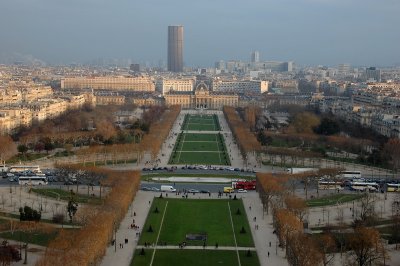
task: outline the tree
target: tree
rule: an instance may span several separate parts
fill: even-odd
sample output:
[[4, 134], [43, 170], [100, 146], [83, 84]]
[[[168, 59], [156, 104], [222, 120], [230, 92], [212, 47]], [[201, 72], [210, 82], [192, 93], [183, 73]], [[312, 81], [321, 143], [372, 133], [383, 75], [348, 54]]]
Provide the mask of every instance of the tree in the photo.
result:
[[281, 185], [284, 180], [284, 178], [280, 179], [269, 174], [261, 173], [257, 173], [257, 187], [259, 191], [261, 199], [267, 214], [269, 213], [269, 207], [271, 200], [275, 197], [276, 197], [280, 196], [284, 189], [285, 188]]
[[379, 231], [373, 228], [369, 228], [362, 226], [355, 228], [354, 232], [349, 236], [347, 241], [348, 245], [351, 250], [348, 258], [349, 262], [355, 264], [359, 266], [365, 266], [377, 263], [387, 258], [387, 254], [385, 249], [384, 244], [380, 238]]
[[371, 223], [376, 217], [375, 206], [376, 199], [376, 195], [375, 194], [366, 192], [360, 201], [360, 206], [359, 219], [355, 219], [355, 224], [361, 224], [363, 225]]
[[0, 164], [2, 164], [4, 160], [5, 161], [13, 156], [17, 153], [17, 149], [16, 145], [10, 136], [1, 136], [0, 134]]
[[323, 261], [323, 255], [320, 251], [315, 241], [310, 237], [302, 233], [297, 232], [289, 236], [289, 240], [287, 246], [287, 258], [290, 265], [297, 266], [313, 266], [320, 265]]
[[400, 139], [396, 138], [392, 138], [386, 143], [384, 149], [390, 156], [393, 167], [393, 169], [397, 171], [399, 169], [400, 165]]
[[72, 220], [76, 213], [78, 208], [78, 202], [77, 204], [75, 194], [71, 189], [70, 193], [69, 202], [68, 200], [67, 210], [70, 220], [71, 224], [72, 222]]
[[19, 153], [24, 154], [28, 151], [28, 147], [24, 144], [19, 144], [17, 148]]
[[312, 133], [314, 128], [319, 125], [320, 121], [319, 118], [315, 115], [311, 113], [307, 112], [303, 112], [298, 114], [294, 117], [293, 123], [292, 121], [291, 125], [297, 133]]
[[304, 220], [304, 218], [308, 211], [308, 208], [306, 203], [303, 199], [296, 196], [287, 195], [285, 198], [285, 202], [287, 209], [293, 213], [303, 222]]
[[332, 135], [336, 134], [340, 132], [340, 125], [333, 119], [328, 117], [324, 117], [323, 119], [322, 117], [321, 123], [316, 127], [314, 131], [318, 134], [327, 135]]
[[317, 241], [320, 253], [323, 255], [322, 260], [322, 264], [325, 266], [330, 265], [333, 261], [334, 257], [334, 253], [336, 249], [336, 243], [334, 238], [331, 234], [325, 233], [323, 234], [317, 238]]

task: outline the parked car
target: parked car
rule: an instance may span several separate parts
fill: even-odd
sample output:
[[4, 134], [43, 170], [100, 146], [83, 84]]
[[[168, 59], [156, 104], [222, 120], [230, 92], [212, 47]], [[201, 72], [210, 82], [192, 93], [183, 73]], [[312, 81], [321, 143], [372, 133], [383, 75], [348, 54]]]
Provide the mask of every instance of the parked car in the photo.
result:
[[189, 188], [188, 193], [200, 193], [200, 191], [195, 189], [190, 189]]
[[151, 191], [160, 191], [160, 189], [155, 187], [153, 187], [152, 186]]
[[238, 189], [237, 192], [240, 193], [245, 193], [248, 191], [244, 189]]
[[142, 187], [141, 190], [146, 191], [151, 191], [152, 189], [148, 187]]
[[200, 193], [204, 193], [207, 194], [211, 192], [208, 190], [200, 190]]

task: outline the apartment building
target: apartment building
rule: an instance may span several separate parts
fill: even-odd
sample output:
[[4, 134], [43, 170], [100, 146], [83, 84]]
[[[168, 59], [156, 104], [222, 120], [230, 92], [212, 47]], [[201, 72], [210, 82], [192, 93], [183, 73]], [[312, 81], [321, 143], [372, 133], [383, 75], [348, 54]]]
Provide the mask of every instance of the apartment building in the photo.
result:
[[149, 77], [144, 76], [138, 77], [110, 76], [100, 76], [95, 77], [69, 77], [61, 79], [61, 89], [82, 89], [105, 90], [110, 90], [133, 91], [138, 91], [155, 92], [155, 83], [153, 79]]
[[268, 91], [268, 81], [254, 80], [226, 80], [214, 79], [212, 82], [212, 91], [215, 92], [221, 92], [238, 93], [242, 94], [251, 93], [263, 93], [267, 91]]

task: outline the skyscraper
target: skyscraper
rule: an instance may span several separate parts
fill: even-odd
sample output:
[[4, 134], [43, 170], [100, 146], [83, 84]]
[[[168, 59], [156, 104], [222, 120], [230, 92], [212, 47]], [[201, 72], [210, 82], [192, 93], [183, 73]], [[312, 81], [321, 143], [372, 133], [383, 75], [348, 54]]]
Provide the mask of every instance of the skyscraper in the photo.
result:
[[175, 72], [182, 72], [183, 70], [183, 26], [168, 26], [168, 71]]
[[259, 59], [260, 55], [259, 57], [259, 51], [253, 51], [251, 55], [251, 62], [254, 63], [258, 63], [260, 58]]

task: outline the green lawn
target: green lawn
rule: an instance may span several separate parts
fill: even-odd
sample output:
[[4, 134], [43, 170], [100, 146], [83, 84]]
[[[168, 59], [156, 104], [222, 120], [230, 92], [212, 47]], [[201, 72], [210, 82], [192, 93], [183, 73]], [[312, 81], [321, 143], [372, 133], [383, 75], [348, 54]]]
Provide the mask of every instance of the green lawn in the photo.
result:
[[224, 137], [220, 134], [201, 134], [185, 133], [181, 133], [178, 137], [174, 148], [169, 161], [170, 164], [202, 164], [225, 165], [230, 165], [230, 160], [225, 145]]
[[[161, 226], [161, 221], [165, 210], [166, 210], [163, 223], [160, 234], [159, 241], [168, 245], [176, 246], [176, 249], [156, 249], [153, 265], [162, 266], [184, 266], [189, 265], [198, 266], [221, 265], [239, 265], [236, 252], [231, 250], [228, 251], [215, 249], [205, 250], [178, 249], [178, 244], [186, 240], [188, 246], [197, 245], [202, 246], [204, 242], [199, 240], [195, 241], [186, 239], [186, 234], [190, 233], [194, 234], [199, 233], [203, 233], [207, 234], [207, 247], [214, 247], [217, 242], [219, 247], [226, 246], [235, 247], [232, 227], [232, 223], [235, 231], [238, 246], [254, 247], [252, 236], [242, 200], [235, 200], [181, 199], [155, 198], [153, 202], [148, 215], [139, 240], [139, 245], [143, 245], [144, 242], [155, 243]], [[140, 255], [140, 250], [136, 250], [131, 265], [140, 266], [150, 265], [153, 249], [145, 249], [145, 255]], [[242, 266], [256, 266], [260, 265], [256, 252], [252, 252], [250, 257], [247, 256], [247, 251], [239, 251], [240, 262]], [[246, 230], [246, 234], [239, 234], [242, 227]], [[154, 232], [147, 232], [150, 224]], [[232, 213], [232, 222], [230, 218], [229, 205]], [[240, 215], [236, 214], [239, 208]], [[158, 208], [158, 214], [154, 211]]]
[[206, 131], [219, 131], [220, 129], [219, 121], [217, 115], [192, 115], [186, 114], [188, 115], [185, 115], [184, 121], [181, 128], [183, 130], [187, 130]]
[[[184, 266], [188, 265], [193, 266], [205, 266], [222, 265], [232, 266], [239, 265], [238, 263], [236, 251], [216, 250], [189, 250], [181, 249], [183, 250], [176, 249], [178, 250], [157, 250], [154, 258], [153, 265], [162, 266]], [[139, 255], [140, 251], [136, 251], [133, 259], [131, 265], [140, 266], [146, 266], [150, 264], [152, 253], [154, 251], [146, 249], [144, 256]], [[252, 256], [247, 258], [246, 251], [240, 251], [239, 253], [240, 261], [242, 266], [260, 266], [256, 252], [251, 252]]]
[[[204, 241], [190, 241], [185, 238], [186, 234], [193, 233], [203, 233], [207, 234], [207, 241], [208, 245], [215, 245], [216, 242], [221, 246], [234, 246], [234, 240], [228, 205], [228, 201], [231, 205], [232, 217], [236, 235], [239, 246], [254, 246], [247, 218], [241, 200], [213, 200], [183, 199], [165, 199], [155, 198], [152, 205], [140, 238], [139, 244], [146, 242], [155, 243], [156, 241], [166, 203], [168, 200], [168, 205], [160, 235], [159, 242], [167, 242], [168, 245], [177, 245], [185, 240], [190, 245], [202, 245]], [[240, 229], [245, 226], [246, 234], [240, 234]], [[236, 215], [236, 211], [239, 207], [241, 211], [241, 215]], [[146, 232], [151, 225], [154, 232]], [[158, 207], [159, 213], [153, 212]]]
[[26, 241], [29, 243], [38, 245], [43, 246], [47, 246], [49, 242], [55, 238], [57, 236], [59, 229], [55, 230], [51, 232], [40, 232], [28, 233], [21, 231], [16, 231], [12, 234], [13, 233], [9, 232], [0, 233], [0, 237], [7, 239], [25, 242]]
[[364, 194], [335, 194], [328, 196], [324, 197], [311, 199], [306, 201], [307, 205], [310, 207], [317, 207], [333, 205], [340, 204], [348, 202], [355, 200], [358, 200], [364, 196]]
[[[32, 188], [32, 192], [36, 193], [43, 196], [58, 199], [68, 201], [70, 197], [70, 192], [68, 191], [56, 188]], [[99, 204], [101, 203], [101, 199], [99, 197], [95, 197], [82, 194], [78, 194], [76, 195], [75, 196], [75, 200], [79, 203], [86, 203]], [[75, 192], [74, 186], [71, 186], [71, 189]]]

